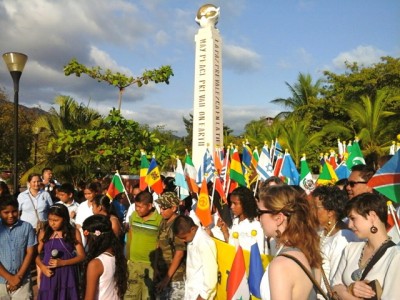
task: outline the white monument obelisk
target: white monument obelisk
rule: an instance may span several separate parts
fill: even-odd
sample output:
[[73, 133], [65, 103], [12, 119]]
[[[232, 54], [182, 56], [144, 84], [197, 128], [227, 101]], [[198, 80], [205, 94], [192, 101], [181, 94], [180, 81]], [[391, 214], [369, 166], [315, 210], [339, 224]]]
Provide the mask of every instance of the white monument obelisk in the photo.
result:
[[192, 154], [192, 159], [196, 169], [201, 165], [205, 151], [208, 148], [211, 154], [214, 152], [215, 148], [223, 146], [223, 114], [222, 107], [223, 103], [222, 84], [222, 45], [219, 30], [214, 26], [217, 24], [219, 15], [219, 8], [211, 4], [206, 4], [199, 8], [196, 18], [196, 22], [201, 25], [195, 37], [196, 48], [195, 53], [194, 101], [193, 118], [193, 131]]

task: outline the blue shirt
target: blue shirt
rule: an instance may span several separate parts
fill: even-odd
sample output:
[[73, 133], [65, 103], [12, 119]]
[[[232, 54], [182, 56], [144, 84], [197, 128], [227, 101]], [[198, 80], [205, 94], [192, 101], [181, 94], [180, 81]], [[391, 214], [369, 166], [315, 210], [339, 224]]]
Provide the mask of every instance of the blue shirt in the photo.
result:
[[[33, 228], [29, 223], [19, 220], [11, 227], [4, 225], [0, 222], [0, 239], [1, 243], [0, 252], [0, 263], [8, 272], [12, 274], [16, 274], [22, 264], [25, 257], [27, 248], [35, 246], [37, 242], [35, 232]], [[0, 275], [0, 283], [3, 284], [7, 281], [2, 277]], [[28, 271], [26, 275], [30, 275]]]
[[48, 192], [44, 191], [40, 191], [35, 198], [30, 192], [28, 188], [26, 191], [22, 192], [18, 195], [19, 209], [21, 213], [21, 220], [29, 222], [35, 229], [38, 221], [37, 216], [35, 210], [36, 209], [39, 216], [40, 221], [47, 221], [47, 214], [49, 209], [53, 204], [52, 198]]

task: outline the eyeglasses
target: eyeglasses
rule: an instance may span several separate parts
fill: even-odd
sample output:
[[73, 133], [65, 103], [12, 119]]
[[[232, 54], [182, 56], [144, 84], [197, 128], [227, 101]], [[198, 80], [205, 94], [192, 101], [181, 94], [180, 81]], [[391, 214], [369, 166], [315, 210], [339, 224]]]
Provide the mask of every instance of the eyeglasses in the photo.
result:
[[347, 184], [348, 185], [353, 188], [356, 184], [367, 184], [367, 182], [365, 181], [348, 181]]
[[264, 214], [274, 214], [275, 212], [271, 210], [265, 210], [257, 209], [257, 216], [260, 217]]

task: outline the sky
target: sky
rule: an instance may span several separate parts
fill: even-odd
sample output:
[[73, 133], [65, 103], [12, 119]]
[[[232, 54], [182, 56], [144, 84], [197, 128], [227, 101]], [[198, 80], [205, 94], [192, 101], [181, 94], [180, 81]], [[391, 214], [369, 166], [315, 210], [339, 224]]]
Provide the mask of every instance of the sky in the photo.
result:
[[[96, 66], [134, 76], [139, 76], [147, 69], [155, 69], [169, 64], [175, 73], [168, 84], [150, 84], [142, 87], [132, 86], [127, 88], [123, 96], [121, 111], [124, 116], [151, 127], [162, 126], [180, 136], [187, 135], [182, 118], [188, 118], [193, 111], [194, 67], [195, 47], [194, 38], [200, 27], [195, 21], [196, 12], [204, 4], [211, 3], [221, 8], [217, 27], [222, 38], [223, 98], [224, 123], [238, 135], [244, 131], [245, 123], [264, 117], [273, 117], [285, 108], [269, 103], [273, 99], [290, 97], [290, 92], [285, 83], [295, 84], [299, 73], [309, 73], [315, 81], [323, 76], [324, 69], [342, 74], [345, 60], [367, 66], [379, 62], [382, 56], [400, 57], [400, 0], [226, 0], [208, 2], [193, 0], [84, 0], [0, 0], [0, 54], [13, 51], [28, 54], [28, 60], [20, 80], [19, 103], [31, 107], [39, 107], [47, 111], [54, 103], [54, 99], [59, 95], [71, 96], [78, 102], [95, 109], [104, 115], [118, 105], [118, 89], [105, 83], [100, 83], [84, 74], [80, 77], [64, 75], [63, 68], [72, 58], [89, 67]], [[0, 63], [0, 87], [13, 101], [13, 87], [11, 77], [4, 63]]]

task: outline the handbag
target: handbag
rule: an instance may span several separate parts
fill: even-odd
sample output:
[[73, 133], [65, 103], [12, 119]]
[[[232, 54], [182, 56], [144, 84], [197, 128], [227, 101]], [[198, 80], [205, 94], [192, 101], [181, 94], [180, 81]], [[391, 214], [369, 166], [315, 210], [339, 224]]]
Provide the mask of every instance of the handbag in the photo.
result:
[[[284, 253], [278, 255], [286, 257], [297, 263], [303, 270], [309, 278], [313, 284], [319, 294], [326, 300], [340, 300], [340, 298], [337, 294], [337, 293], [332, 291], [329, 284], [324, 283], [327, 286], [328, 294], [324, 291], [320, 285], [315, 279], [313, 275], [311, 273], [298, 259], [293, 256]], [[325, 274], [321, 268], [323, 279], [327, 281], [327, 279]]]

